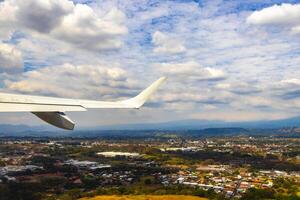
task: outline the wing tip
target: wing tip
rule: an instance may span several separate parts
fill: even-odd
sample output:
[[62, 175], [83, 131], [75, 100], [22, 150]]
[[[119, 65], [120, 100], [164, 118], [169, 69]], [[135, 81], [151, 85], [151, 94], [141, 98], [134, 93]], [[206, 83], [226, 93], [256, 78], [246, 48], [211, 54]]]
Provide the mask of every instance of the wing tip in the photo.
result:
[[162, 76], [154, 82], [148, 87], [140, 93], [135, 97], [131, 99], [131, 102], [136, 106], [133, 106], [137, 109], [141, 108], [147, 100], [151, 97], [153, 93], [155, 93], [160, 86], [167, 80], [167, 77], [163, 76]]

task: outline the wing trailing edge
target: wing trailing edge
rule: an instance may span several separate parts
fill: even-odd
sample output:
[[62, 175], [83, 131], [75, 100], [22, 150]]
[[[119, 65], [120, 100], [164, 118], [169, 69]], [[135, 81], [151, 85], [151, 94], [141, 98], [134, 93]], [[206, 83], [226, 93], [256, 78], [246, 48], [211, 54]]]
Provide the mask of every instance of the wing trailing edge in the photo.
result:
[[161, 77], [140, 93], [136, 96], [127, 100], [111, 102], [109, 101], [102, 101], [74, 99], [58, 98], [53, 97], [37, 96], [4, 93], [0, 93], [0, 112], [30, 112], [32, 113], [44, 121], [60, 128], [69, 130], [73, 130], [75, 123], [63, 113], [66, 111], [85, 111], [90, 108], [133, 108], [137, 109], [143, 106], [144, 104], [166, 79], [166, 77]]

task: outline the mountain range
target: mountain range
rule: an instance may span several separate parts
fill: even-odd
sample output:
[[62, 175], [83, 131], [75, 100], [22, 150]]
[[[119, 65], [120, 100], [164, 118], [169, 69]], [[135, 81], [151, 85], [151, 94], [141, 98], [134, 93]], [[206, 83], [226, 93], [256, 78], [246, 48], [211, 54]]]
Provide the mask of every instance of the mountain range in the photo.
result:
[[289, 127], [300, 127], [300, 116], [296, 117], [277, 120], [262, 120], [258, 121], [236, 122], [231, 122], [211, 120], [200, 120], [194, 119], [174, 121], [165, 122], [157, 123], [152, 123], [130, 124], [113, 125], [99, 126], [85, 129], [98, 130], [156, 130], [154, 129], [163, 130], [193, 130], [197, 129], [216, 128], [237, 127], [255, 129], [271, 129]]
[[[300, 127], [300, 116], [291, 118], [278, 120], [263, 120], [259, 121], [239, 122], [212, 121], [208, 120], [195, 120], [195, 119], [175, 121], [156, 123], [128, 124], [115, 125], [111, 125], [91, 127], [75, 127], [75, 131], [66, 131], [59, 129], [46, 125], [36, 126], [20, 125], [0, 124], [0, 136], [65, 136], [69, 136], [78, 135], [78, 133], [83, 133], [88, 134], [97, 133], [101, 130], [103, 134], [106, 131], [113, 131], [118, 133], [118, 130], [126, 130], [130, 131], [139, 130], [141, 131], [154, 130], [160, 131], [165, 130], [173, 131], [194, 130], [204, 130], [203, 133], [207, 133], [214, 134], [212, 133], [220, 134], [224, 133], [228, 134], [231, 132], [237, 133], [238, 132], [247, 132], [255, 130], [270, 130], [278, 129], [282, 130], [285, 128]], [[264, 131], [269, 132], [271, 131]]]

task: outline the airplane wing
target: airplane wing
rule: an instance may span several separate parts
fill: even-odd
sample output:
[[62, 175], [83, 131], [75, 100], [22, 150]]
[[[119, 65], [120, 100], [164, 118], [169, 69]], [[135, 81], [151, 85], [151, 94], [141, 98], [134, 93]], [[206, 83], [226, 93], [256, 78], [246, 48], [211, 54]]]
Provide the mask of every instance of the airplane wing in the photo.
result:
[[63, 113], [66, 111], [85, 111], [91, 108], [134, 108], [138, 109], [143, 105], [158, 88], [166, 79], [166, 77], [161, 77], [138, 95], [132, 98], [126, 100], [113, 102], [105, 101], [84, 100], [80, 99], [70, 99], [39, 96], [22, 95], [16, 94], [0, 93], [0, 112], [31, 112], [41, 119], [55, 126], [69, 130], [73, 130], [75, 124]]

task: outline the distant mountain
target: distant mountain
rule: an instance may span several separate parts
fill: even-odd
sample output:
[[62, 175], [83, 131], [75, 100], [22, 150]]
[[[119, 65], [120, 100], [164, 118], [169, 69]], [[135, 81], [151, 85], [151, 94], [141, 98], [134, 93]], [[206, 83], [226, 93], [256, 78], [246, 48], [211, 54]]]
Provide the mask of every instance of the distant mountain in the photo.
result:
[[86, 129], [95, 130], [152, 130], [156, 129], [163, 130], [174, 130], [199, 129], [208, 128], [212, 126], [215, 127], [222, 127], [225, 123], [221, 121], [217, 121], [199, 120], [181, 120], [179, 121], [162, 122], [158, 123], [147, 123], [127, 124], [107, 125], [94, 127], [90, 128], [81, 128], [82, 130]]
[[0, 127], [0, 133], [18, 132], [31, 131], [38, 130], [36, 131], [41, 131], [43, 127], [39, 127], [23, 125], [17, 125], [5, 124], [1, 124]]
[[0, 137], [14, 137], [33, 136], [60, 136], [69, 134], [70, 132], [62, 130], [59, 129], [51, 126], [36, 126], [20, 125], [0, 124]]
[[221, 135], [236, 134], [259, 133], [270, 134], [274, 133], [280, 134], [291, 133], [299, 135], [300, 131], [299, 129], [295, 129], [295, 127], [300, 127], [300, 116], [291, 118], [279, 120], [267, 120], [261, 121], [239, 122], [209, 121], [211, 120], [183, 120], [158, 123], [126, 124], [105, 126], [89, 127], [81, 127], [75, 128], [75, 131], [65, 131], [49, 125], [37, 126], [18, 125], [0, 124], [0, 136], [15, 136], [19, 137], [24, 136], [78, 136], [86, 135], [88, 136], [111, 135], [118, 135], [125, 130], [131, 131], [131, 134], [139, 135], [153, 134], [153, 130], [158, 131], [166, 131], [166, 130], [185, 133], [192, 134], [197, 134], [212, 135], [210, 134]]
[[300, 127], [300, 116], [286, 119], [278, 120], [263, 120], [259, 121], [239, 122], [230, 122], [211, 120], [198, 120], [194, 119], [188, 120], [183, 120], [166, 122], [158, 123], [152, 123], [130, 124], [113, 125], [105, 126], [99, 126], [91, 128], [82, 128], [82, 130], [86, 129], [95, 130], [152, 130], [156, 129], [161, 130], [184, 130], [191, 129], [189, 130], [196, 129], [215, 128], [238, 127], [247, 128], [270, 129], [286, 127]]
[[255, 121], [249, 122], [239, 123], [242, 127], [262, 128], [274, 128], [291, 127], [300, 127], [300, 116], [295, 117], [291, 118], [276, 120], [271, 120], [259, 121]]
[[225, 135], [227, 136], [232, 135], [246, 135], [251, 134], [251, 130], [240, 128], [236, 128], [212, 128], [196, 130], [100, 130], [80, 131], [76, 131], [72, 132], [69, 136], [82, 138], [85, 137], [89, 138], [92, 137], [99, 137], [109, 139], [114, 139], [144, 138], [162, 138], [167, 139], [165, 138], [184, 137], [207, 137]]
[[228, 127], [226, 128], [208, 128], [204, 129], [184, 130], [97, 130], [81, 131], [77, 131], [71, 132], [69, 136], [73, 137], [88, 138], [94, 138], [117, 139], [126, 139], [135, 138], [133, 139], [141, 138], [145, 139], [146, 138], [151, 138], [155, 137], [156, 138], [169, 139], [178, 137], [185, 138], [193, 137], [194, 138], [204, 137], [225, 136], [235, 136], [239, 135], [256, 136], [262, 136], [285, 137], [291, 137], [296, 138], [294, 137], [300, 138], [300, 128], [290, 128], [268, 129], [250, 129], [235, 127]]

